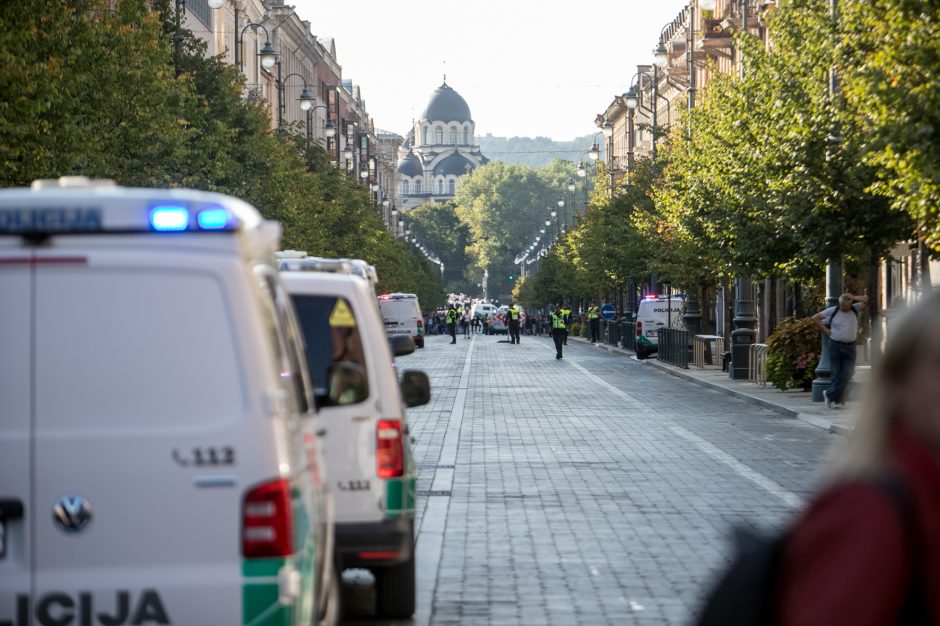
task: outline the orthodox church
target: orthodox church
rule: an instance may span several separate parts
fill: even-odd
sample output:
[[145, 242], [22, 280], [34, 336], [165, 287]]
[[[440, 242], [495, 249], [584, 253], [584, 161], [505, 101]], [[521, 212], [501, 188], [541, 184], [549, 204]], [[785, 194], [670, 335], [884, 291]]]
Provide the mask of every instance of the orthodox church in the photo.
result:
[[414, 123], [399, 151], [396, 176], [402, 208], [406, 210], [425, 203], [451, 200], [456, 192], [459, 178], [488, 162], [475, 143], [475, 126], [466, 101], [446, 83], [446, 76], [444, 83], [435, 90], [419, 120]]

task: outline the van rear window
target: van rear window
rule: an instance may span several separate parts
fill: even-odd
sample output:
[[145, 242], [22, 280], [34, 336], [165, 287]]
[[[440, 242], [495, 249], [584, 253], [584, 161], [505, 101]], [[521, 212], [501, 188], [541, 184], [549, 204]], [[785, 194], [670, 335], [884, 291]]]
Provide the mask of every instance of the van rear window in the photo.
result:
[[153, 429], [235, 421], [245, 414], [246, 408], [233, 327], [222, 285], [210, 274], [193, 271], [133, 271], [116, 268], [48, 268], [37, 272], [35, 309], [37, 421], [43, 428], [84, 429]]
[[349, 301], [341, 297], [325, 295], [312, 295], [296, 294], [292, 296], [298, 319], [307, 347], [306, 351], [310, 373], [314, 379], [315, 391], [323, 406], [329, 402], [328, 395], [329, 370], [332, 365], [339, 363], [350, 363], [360, 366], [367, 377], [367, 366], [357, 318]]

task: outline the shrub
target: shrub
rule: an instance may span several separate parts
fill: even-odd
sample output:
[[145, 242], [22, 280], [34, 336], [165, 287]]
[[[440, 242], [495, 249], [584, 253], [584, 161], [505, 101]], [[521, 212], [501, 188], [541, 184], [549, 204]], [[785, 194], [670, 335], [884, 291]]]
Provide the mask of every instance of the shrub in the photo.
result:
[[766, 368], [767, 380], [781, 391], [796, 388], [808, 389], [814, 377], [819, 355], [820, 343], [819, 329], [811, 318], [796, 319], [788, 318], [780, 323], [768, 339]]
[[575, 336], [580, 336], [581, 326], [580, 324], [576, 322], [576, 323], [572, 324], [571, 330], [571, 334]]

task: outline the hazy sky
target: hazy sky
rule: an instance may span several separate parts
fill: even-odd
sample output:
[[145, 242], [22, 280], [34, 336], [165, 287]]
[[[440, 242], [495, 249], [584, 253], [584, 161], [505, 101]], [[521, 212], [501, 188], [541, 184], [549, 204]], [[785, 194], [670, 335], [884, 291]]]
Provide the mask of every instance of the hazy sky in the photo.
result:
[[652, 63], [652, 52], [662, 27], [673, 19], [685, 5], [685, 0], [363, 0], [348, 2], [311, 0], [292, 0], [301, 19], [309, 20], [314, 34], [334, 37], [344, 78], [358, 83], [376, 127], [403, 134], [424, 108], [432, 91], [442, 83], [442, 77], [467, 100], [479, 135], [490, 133], [499, 136], [548, 136], [562, 141], [596, 131], [594, 116], [603, 111], [615, 95], [625, 92], [638, 64]]

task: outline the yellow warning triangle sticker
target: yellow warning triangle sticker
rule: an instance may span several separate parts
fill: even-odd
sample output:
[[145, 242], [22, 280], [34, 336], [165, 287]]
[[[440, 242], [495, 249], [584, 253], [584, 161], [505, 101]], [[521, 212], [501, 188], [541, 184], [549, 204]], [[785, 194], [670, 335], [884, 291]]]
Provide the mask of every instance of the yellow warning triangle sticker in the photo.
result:
[[339, 298], [329, 318], [329, 323], [331, 327], [355, 327], [356, 323], [355, 319], [348, 305], [344, 299]]

